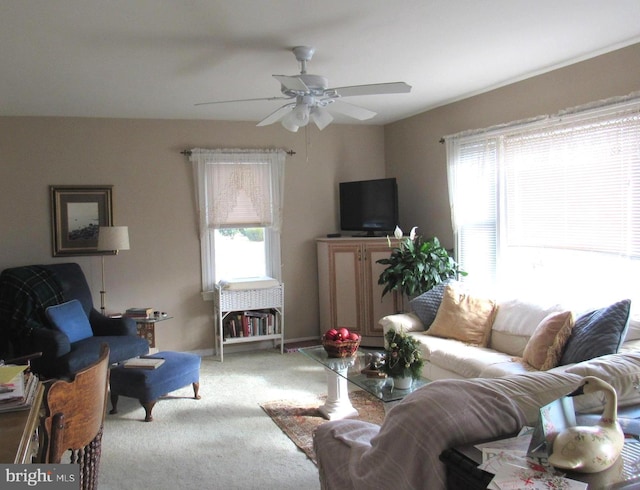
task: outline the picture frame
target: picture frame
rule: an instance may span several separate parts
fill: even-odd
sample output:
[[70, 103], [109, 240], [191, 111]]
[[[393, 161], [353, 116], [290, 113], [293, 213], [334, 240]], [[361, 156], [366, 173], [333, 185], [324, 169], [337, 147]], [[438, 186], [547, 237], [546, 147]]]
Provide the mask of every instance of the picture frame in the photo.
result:
[[101, 255], [114, 254], [116, 251], [97, 251], [99, 226], [112, 226], [113, 215], [112, 192], [113, 185], [91, 185], [85, 186], [57, 185], [50, 185], [51, 207], [52, 239], [52, 253], [53, 257], [66, 256]]
[[576, 427], [576, 417], [573, 399], [569, 396], [565, 396], [557, 399], [539, 409], [540, 415], [534, 429], [529, 447], [527, 453], [528, 457], [542, 461], [546, 460], [552, 454], [553, 441], [558, 434], [569, 427]]

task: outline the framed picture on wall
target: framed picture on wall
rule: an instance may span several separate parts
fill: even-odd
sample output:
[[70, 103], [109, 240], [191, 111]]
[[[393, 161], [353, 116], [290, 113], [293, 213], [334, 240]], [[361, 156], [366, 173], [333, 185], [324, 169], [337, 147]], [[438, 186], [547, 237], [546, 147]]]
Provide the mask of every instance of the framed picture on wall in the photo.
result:
[[112, 226], [112, 186], [108, 185], [84, 186], [56, 186], [50, 186], [52, 227], [52, 253], [53, 257], [62, 256], [101, 255], [109, 252], [97, 252], [99, 226]]

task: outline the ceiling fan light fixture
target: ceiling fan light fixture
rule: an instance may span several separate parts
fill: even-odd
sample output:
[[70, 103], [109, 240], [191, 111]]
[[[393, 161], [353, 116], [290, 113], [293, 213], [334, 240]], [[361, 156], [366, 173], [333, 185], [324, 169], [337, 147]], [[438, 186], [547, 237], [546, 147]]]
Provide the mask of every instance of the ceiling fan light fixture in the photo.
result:
[[297, 132], [299, 128], [300, 127], [295, 124], [289, 113], [285, 118], [284, 117], [281, 123], [284, 128], [291, 132]]
[[305, 126], [309, 123], [310, 117], [310, 109], [308, 104], [302, 102], [297, 104], [295, 108], [288, 114], [283, 118], [282, 123], [283, 127], [290, 131], [295, 132], [301, 127]]
[[291, 113], [292, 117], [295, 119], [296, 123], [299, 127], [305, 126], [309, 123], [310, 115], [310, 111], [309, 106], [305, 103], [301, 103], [296, 106]]

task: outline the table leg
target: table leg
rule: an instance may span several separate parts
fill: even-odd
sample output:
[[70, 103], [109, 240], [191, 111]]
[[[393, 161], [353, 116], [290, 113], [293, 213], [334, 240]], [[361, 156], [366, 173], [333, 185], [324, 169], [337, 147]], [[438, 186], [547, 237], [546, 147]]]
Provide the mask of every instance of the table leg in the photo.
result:
[[346, 376], [348, 367], [337, 370], [338, 373], [328, 368], [324, 368], [327, 374], [327, 386], [328, 394], [325, 404], [319, 408], [320, 413], [329, 420], [334, 420], [358, 416], [358, 412], [351, 404], [348, 394], [348, 386]]

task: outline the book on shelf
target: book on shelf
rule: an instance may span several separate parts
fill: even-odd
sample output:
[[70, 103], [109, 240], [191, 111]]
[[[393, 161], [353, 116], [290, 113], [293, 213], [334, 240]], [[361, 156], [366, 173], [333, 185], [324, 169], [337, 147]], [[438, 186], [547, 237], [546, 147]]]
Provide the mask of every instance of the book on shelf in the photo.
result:
[[223, 336], [226, 340], [228, 338], [251, 337], [266, 335], [272, 335], [277, 333], [276, 323], [276, 312], [273, 310], [248, 310], [229, 313], [223, 320]]
[[135, 369], [156, 369], [162, 365], [166, 361], [162, 358], [148, 357], [141, 357], [127, 360], [123, 364], [124, 368]]

